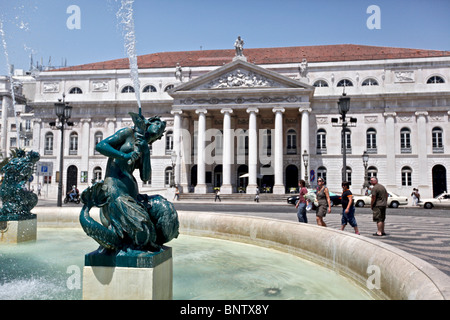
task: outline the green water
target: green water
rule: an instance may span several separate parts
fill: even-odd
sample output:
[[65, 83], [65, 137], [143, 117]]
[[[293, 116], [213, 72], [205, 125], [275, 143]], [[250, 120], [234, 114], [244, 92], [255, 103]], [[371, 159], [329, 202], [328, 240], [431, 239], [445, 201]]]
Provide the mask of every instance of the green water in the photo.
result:
[[[173, 270], [174, 274], [173, 293], [173, 300], [190, 299], [237, 299], [241, 300], [254, 299], [370, 299], [369, 295], [362, 289], [330, 270], [288, 254], [256, 246], [229, 241], [182, 235], [168, 244], [173, 250]], [[0, 247], [0, 299], [59, 300], [82, 299], [81, 280], [85, 254], [97, 249], [98, 245], [80, 229], [38, 228], [38, 241], [16, 245], [4, 245]]]

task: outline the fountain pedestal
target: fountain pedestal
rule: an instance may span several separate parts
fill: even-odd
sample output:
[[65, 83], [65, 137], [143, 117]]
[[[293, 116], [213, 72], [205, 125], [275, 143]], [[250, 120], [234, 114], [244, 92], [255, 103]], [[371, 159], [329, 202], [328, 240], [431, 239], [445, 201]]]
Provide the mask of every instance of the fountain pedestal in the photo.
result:
[[172, 251], [171, 247], [164, 246], [159, 252], [147, 252], [131, 250], [126, 252], [122, 251], [114, 254], [98, 250], [85, 255], [85, 266], [83, 272], [83, 300], [171, 300], [173, 296], [173, 280]]
[[15, 244], [23, 242], [32, 241], [36, 241], [37, 235], [37, 222], [36, 215], [33, 214], [26, 217], [8, 218], [0, 216], [0, 244]]

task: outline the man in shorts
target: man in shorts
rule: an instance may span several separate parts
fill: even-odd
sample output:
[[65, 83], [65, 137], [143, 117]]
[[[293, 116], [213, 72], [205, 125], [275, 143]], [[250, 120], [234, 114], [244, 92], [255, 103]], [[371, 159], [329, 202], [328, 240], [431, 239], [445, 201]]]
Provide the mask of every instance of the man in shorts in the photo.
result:
[[384, 236], [386, 235], [384, 231], [387, 202], [388, 194], [384, 186], [378, 183], [378, 179], [376, 177], [372, 177], [369, 182], [373, 185], [372, 190], [371, 208], [373, 213], [373, 221], [377, 223], [377, 232], [372, 235], [376, 236]]

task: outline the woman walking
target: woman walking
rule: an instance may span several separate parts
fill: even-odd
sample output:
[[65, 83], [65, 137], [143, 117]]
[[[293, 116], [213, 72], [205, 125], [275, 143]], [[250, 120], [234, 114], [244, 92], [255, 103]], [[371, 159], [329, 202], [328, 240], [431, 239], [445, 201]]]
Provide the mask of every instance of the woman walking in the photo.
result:
[[328, 189], [325, 185], [323, 178], [319, 178], [318, 181], [319, 185], [317, 189], [316, 196], [316, 197], [318, 204], [316, 211], [316, 220], [318, 225], [321, 226], [327, 227], [327, 226], [323, 219], [326, 215], [327, 212], [330, 213], [331, 209], [329, 193]]

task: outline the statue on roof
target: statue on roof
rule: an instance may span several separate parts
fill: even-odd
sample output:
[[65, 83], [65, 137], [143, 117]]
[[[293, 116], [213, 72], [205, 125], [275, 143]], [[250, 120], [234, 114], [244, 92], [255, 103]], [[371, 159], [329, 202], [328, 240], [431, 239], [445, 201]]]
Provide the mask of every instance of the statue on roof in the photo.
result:
[[243, 48], [244, 42], [241, 38], [239, 35], [235, 42], [234, 46], [236, 51], [236, 56], [243, 56]]
[[179, 63], [177, 63], [175, 71], [175, 78], [181, 82], [182, 82], [183, 79], [182, 68]]

